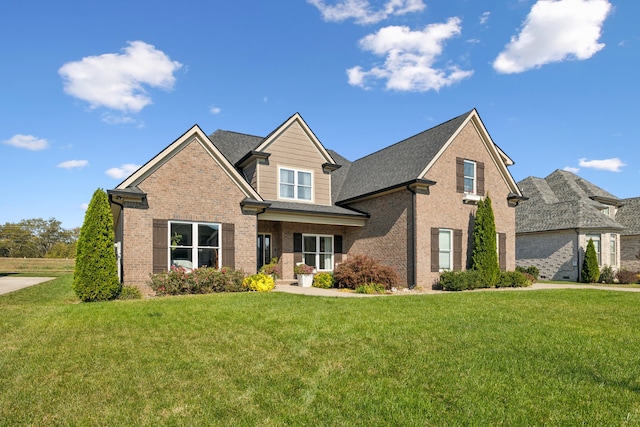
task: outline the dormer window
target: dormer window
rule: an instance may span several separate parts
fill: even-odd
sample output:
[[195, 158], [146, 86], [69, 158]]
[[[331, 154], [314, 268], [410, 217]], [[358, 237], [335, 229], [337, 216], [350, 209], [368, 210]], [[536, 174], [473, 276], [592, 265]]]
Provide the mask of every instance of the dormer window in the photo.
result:
[[308, 201], [312, 201], [312, 172], [285, 168], [280, 168], [279, 175], [280, 180], [279, 184], [280, 194], [280, 198], [287, 199]]

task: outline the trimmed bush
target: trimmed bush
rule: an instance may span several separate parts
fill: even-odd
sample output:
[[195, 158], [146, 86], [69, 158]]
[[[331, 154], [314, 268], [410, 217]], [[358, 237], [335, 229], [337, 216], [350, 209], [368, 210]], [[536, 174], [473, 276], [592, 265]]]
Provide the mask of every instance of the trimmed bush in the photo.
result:
[[246, 277], [243, 281], [243, 286], [247, 288], [252, 291], [265, 292], [271, 291], [275, 286], [275, 282], [272, 276], [265, 274], [259, 273]]
[[326, 289], [332, 288], [334, 286], [334, 282], [333, 275], [327, 272], [322, 272], [314, 275], [312, 286], [314, 287]]
[[362, 285], [373, 283], [380, 284], [387, 290], [397, 286], [399, 280], [396, 272], [393, 268], [382, 265], [374, 259], [364, 255], [357, 255], [350, 258], [345, 262], [338, 265], [334, 272], [335, 285], [339, 288], [355, 289]]
[[507, 271], [501, 273], [496, 287], [527, 287], [531, 286], [533, 282], [532, 277], [530, 274], [517, 271]]
[[385, 289], [384, 285], [374, 283], [370, 283], [370, 284], [361, 285], [355, 289], [356, 294], [357, 293], [368, 294], [383, 294], [385, 293]]
[[244, 273], [240, 270], [236, 270], [232, 268], [224, 267], [219, 270], [205, 267], [196, 269], [191, 272], [187, 272], [185, 268], [172, 266], [169, 271], [149, 275], [150, 279], [147, 283], [158, 296], [170, 295], [201, 294], [219, 292], [237, 292], [248, 291], [249, 289], [243, 285]]
[[136, 287], [132, 286], [123, 286], [120, 293], [117, 298], [119, 300], [123, 300], [142, 299], [142, 294], [140, 290]]
[[533, 277], [534, 281], [537, 281], [539, 277], [539, 270], [537, 267], [533, 266], [523, 267], [518, 266], [517, 265], [516, 270], [517, 271], [531, 275]]
[[616, 278], [620, 284], [627, 284], [640, 283], [640, 272], [635, 272], [627, 270], [621, 270], [616, 273]]
[[605, 265], [600, 272], [600, 276], [598, 281], [601, 283], [611, 284], [615, 283], [615, 273], [611, 267], [607, 265]]
[[281, 275], [281, 268], [279, 264], [279, 261], [277, 257], [273, 257], [269, 263], [264, 265], [260, 268], [259, 273], [270, 275], [276, 279], [280, 277]]
[[482, 280], [486, 287], [492, 287], [496, 285], [500, 275], [500, 269], [498, 260], [495, 221], [490, 197], [487, 195], [484, 200], [479, 201], [474, 223], [473, 238], [472, 265], [472, 270], [478, 271], [482, 276]]
[[592, 239], [589, 239], [585, 253], [585, 256], [582, 269], [581, 276], [582, 281], [586, 283], [593, 283], [597, 282], [600, 276], [600, 272], [598, 264], [597, 255], [595, 250], [595, 246]]
[[442, 289], [448, 291], [461, 291], [487, 287], [482, 275], [477, 270], [468, 270], [466, 271], [446, 271], [441, 274], [439, 280], [439, 284]]
[[117, 271], [117, 261], [114, 246], [114, 228], [111, 210], [106, 192], [102, 189], [98, 189], [94, 193], [88, 207], [77, 244], [76, 260], [73, 281], [73, 289], [80, 300], [85, 302], [114, 300], [122, 290]]

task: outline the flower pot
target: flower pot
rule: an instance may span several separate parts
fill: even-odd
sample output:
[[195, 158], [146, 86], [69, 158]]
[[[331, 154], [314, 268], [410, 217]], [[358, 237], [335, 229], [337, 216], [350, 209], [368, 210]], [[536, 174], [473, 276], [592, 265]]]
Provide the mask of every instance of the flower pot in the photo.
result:
[[297, 274], [298, 286], [305, 287], [311, 287], [313, 283], [313, 274]]

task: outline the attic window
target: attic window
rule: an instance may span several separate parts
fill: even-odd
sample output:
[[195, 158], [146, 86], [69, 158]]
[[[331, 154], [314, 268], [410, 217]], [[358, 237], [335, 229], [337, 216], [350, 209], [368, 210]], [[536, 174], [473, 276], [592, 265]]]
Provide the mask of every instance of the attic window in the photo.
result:
[[279, 174], [279, 180], [280, 198], [287, 199], [310, 201], [312, 200], [312, 173], [308, 171], [303, 171], [291, 169], [281, 168]]
[[464, 160], [464, 193], [476, 194], [476, 162], [468, 160]]

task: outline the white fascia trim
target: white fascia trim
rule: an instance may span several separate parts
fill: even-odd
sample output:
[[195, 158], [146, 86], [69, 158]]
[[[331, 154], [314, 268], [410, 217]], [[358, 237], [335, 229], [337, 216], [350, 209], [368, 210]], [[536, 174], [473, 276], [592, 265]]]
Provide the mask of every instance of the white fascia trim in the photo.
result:
[[295, 122], [298, 122], [312, 142], [321, 153], [327, 162], [336, 164], [335, 160], [332, 157], [317, 138], [310, 128], [302, 118], [299, 113], [296, 113], [278, 128], [262, 143], [256, 148], [256, 151], [263, 151], [287, 129]]
[[201, 145], [241, 190], [245, 196], [262, 201], [263, 199], [228, 161], [213, 144], [197, 124], [195, 125], [153, 158], [118, 185], [115, 189], [125, 189], [137, 185], [153, 173], [189, 144], [195, 140]]

